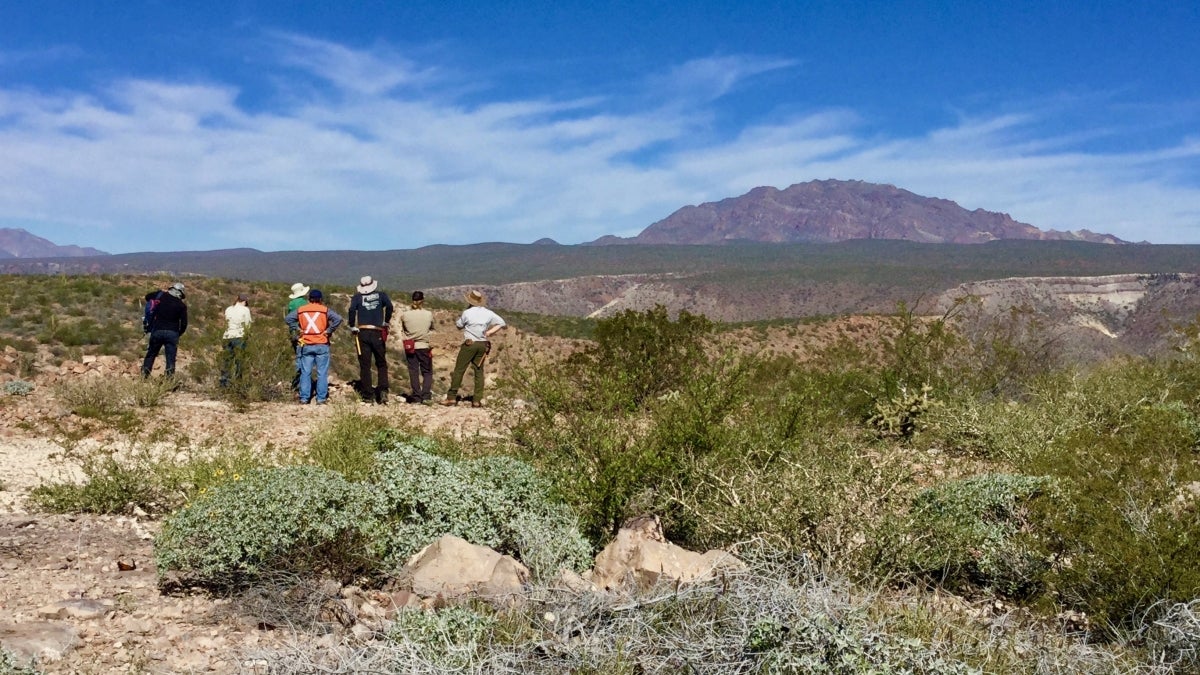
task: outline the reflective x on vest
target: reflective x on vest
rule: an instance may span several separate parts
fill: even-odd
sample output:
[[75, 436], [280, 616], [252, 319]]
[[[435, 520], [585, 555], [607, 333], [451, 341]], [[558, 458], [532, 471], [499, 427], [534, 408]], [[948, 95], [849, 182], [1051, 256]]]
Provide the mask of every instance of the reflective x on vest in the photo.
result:
[[297, 313], [299, 321], [302, 341], [306, 344], [322, 344], [327, 342], [326, 330], [328, 326], [327, 312], [323, 306], [310, 307], [306, 306], [300, 308]]

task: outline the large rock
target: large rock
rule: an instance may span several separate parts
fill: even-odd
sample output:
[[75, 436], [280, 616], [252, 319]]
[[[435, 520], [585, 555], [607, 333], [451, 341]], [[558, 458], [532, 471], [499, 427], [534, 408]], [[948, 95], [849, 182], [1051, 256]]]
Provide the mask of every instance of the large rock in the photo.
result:
[[646, 517], [627, 524], [596, 558], [591, 580], [597, 587], [607, 590], [618, 590], [633, 585], [645, 588], [661, 583], [689, 583], [703, 580], [721, 571], [744, 568], [745, 564], [727, 551], [711, 550], [702, 554], [686, 550], [665, 540], [658, 518]]
[[82, 644], [77, 631], [73, 626], [60, 622], [30, 622], [18, 624], [0, 624], [0, 645], [15, 654], [22, 662], [34, 659], [41, 661], [57, 661]]
[[424, 597], [460, 598], [474, 596], [495, 602], [513, 602], [524, 596], [526, 583], [530, 577], [529, 569], [508, 555], [503, 555], [487, 547], [474, 545], [458, 537], [447, 534], [413, 556], [398, 575], [401, 585]]

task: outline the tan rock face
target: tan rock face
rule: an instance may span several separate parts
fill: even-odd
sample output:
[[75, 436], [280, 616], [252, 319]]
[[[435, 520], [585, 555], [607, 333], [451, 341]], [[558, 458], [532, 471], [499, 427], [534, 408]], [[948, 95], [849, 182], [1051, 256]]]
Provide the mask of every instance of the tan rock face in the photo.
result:
[[494, 602], [506, 602], [523, 597], [525, 584], [530, 578], [529, 570], [514, 559], [486, 547], [474, 545], [458, 537], [446, 535], [413, 556], [399, 573], [400, 584], [419, 596], [428, 597], [458, 598], [475, 595]]
[[725, 551], [711, 550], [702, 554], [687, 550], [666, 541], [657, 519], [639, 519], [634, 528], [622, 528], [612, 542], [596, 557], [592, 580], [597, 587], [607, 590], [620, 590], [631, 585], [644, 588], [665, 582], [690, 583], [705, 579], [724, 570], [744, 568], [744, 563]]

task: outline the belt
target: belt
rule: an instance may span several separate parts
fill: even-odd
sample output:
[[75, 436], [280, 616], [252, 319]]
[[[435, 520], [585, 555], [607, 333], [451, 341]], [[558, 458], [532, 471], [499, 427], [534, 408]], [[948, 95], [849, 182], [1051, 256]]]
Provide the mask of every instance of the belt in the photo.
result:
[[486, 343], [490, 342], [487, 340], [478, 340], [466, 339], [462, 344], [466, 346], [470, 346], [476, 343]]
[[371, 325], [360, 325], [356, 327], [362, 330], [383, 330], [383, 327], [379, 326]]

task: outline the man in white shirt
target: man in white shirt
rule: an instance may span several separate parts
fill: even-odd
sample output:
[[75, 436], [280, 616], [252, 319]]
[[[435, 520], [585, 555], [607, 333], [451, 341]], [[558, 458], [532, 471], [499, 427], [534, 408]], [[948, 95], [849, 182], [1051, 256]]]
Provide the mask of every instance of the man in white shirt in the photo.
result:
[[465, 298], [470, 305], [456, 321], [456, 326], [463, 331], [464, 341], [460, 347], [448, 392], [441, 405], [446, 406], [457, 406], [459, 389], [468, 364], [474, 369], [474, 389], [470, 398], [472, 407], [482, 407], [482, 399], [484, 388], [484, 365], [491, 348], [491, 336], [507, 327], [501, 317], [485, 307], [485, 296], [475, 289], [466, 294]]
[[224, 345], [220, 382], [220, 386], [225, 389], [234, 381], [240, 380], [246, 345], [245, 336], [246, 327], [253, 321], [247, 304], [249, 300], [245, 294], [239, 294], [234, 304], [226, 308], [224, 313], [227, 327], [223, 335]]

